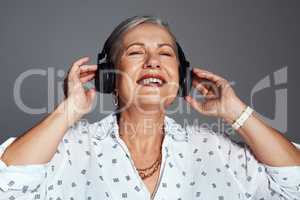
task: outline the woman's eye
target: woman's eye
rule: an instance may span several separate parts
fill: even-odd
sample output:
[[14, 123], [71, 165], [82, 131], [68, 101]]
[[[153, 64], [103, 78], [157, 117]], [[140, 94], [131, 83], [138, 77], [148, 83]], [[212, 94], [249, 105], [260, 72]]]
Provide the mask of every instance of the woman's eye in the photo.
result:
[[167, 52], [162, 52], [161, 55], [167, 56], [171, 56], [171, 54]]
[[130, 52], [129, 55], [133, 55], [142, 54], [144, 53], [140, 51], [133, 51], [135, 52]]

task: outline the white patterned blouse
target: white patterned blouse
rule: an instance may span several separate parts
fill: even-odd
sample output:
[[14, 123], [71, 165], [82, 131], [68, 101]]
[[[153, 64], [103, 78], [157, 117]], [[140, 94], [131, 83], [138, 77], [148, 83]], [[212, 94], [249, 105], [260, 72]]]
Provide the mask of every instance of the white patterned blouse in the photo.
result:
[[[68, 130], [58, 147], [57, 151], [51, 161], [45, 164], [31, 165], [8, 166], [0, 160], [0, 199], [7, 200], [23, 199], [72, 200], [160, 200], [227, 200], [256, 199], [261, 200], [300, 199], [300, 166], [278, 167], [272, 167], [258, 162], [253, 155], [247, 145], [241, 145], [234, 142], [226, 135], [213, 132], [207, 129], [198, 128], [191, 126], [184, 128], [169, 117], [165, 116], [164, 127], [165, 135], [162, 146], [162, 160], [159, 179], [152, 197], [135, 168], [127, 147], [119, 137], [116, 113], [111, 113], [100, 121], [91, 124], [84, 120], [78, 122]], [[10, 138], [0, 146], [0, 156], [6, 148], [15, 138]]]

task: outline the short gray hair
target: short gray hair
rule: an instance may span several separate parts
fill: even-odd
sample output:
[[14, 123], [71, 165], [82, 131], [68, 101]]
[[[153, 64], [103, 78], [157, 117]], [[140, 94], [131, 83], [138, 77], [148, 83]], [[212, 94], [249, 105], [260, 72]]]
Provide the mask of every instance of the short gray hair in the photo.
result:
[[[158, 25], [164, 28], [171, 36], [174, 41], [174, 43], [177, 41], [176, 38], [171, 31], [169, 26], [168, 23], [155, 16], [147, 15], [143, 15], [141, 16], [135, 16], [128, 18], [123, 21], [117, 26], [115, 28], [108, 38], [104, 46], [105, 50], [106, 50], [107, 56], [106, 60], [113, 63], [114, 64], [116, 64], [118, 60], [117, 60], [121, 49], [122, 41], [122, 37], [126, 32], [143, 23], [150, 23]], [[175, 45], [177, 56], [177, 46]]]

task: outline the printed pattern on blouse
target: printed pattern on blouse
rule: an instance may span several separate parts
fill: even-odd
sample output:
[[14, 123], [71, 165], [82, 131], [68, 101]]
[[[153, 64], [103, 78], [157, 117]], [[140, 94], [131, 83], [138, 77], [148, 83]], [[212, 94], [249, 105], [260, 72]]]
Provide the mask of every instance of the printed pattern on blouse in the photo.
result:
[[[248, 200], [252, 199], [265, 200], [300, 199], [300, 166], [276, 167], [269, 166], [257, 161], [247, 145], [233, 142], [227, 135], [214, 132], [210, 130], [193, 126], [183, 127], [171, 118], [166, 115], [164, 130], [165, 134], [162, 146], [162, 160], [159, 178], [153, 197], [139, 176], [127, 147], [119, 135], [115, 112], [103, 119], [91, 124], [85, 120], [80, 120], [69, 129], [60, 143], [54, 156], [48, 163], [37, 165], [8, 166], [0, 160], [0, 200], [38, 199], [53, 200], [121, 200], [125, 199], [132, 200], [196, 200], [200, 199], [207, 200]], [[0, 146], [0, 157], [8, 145], [16, 138], [10, 138]]]

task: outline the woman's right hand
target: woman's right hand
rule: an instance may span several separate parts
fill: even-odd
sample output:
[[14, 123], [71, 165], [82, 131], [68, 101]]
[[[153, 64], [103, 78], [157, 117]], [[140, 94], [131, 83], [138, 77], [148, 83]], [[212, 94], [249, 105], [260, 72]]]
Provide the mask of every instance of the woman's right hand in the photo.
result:
[[94, 78], [97, 67], [96, 65], [89, 65], [85, 64], [89, 61], [89, 57], [83, 57], [75, 62], [70, 69], [64, 82], [64, 90], [66, 97], [64, 101], [56, 107], [57, 108], [38, 124], [29, 130], [7, 147], [0, 159], [8, 165], [22, 165], [46, 163], [49, 162], [54, 155], [60, 142], [70, 126], [84, 115], [90, 111], [92, 107], [93, 101], [95, 98], [95, 89], [84, 90], [83, 84]]
[[65, 102], [66, 100], [68, 114], [72, 114], [71, 119], [75, 121], [81, 118], [85, 114], [87, 114], [91, 110], [93, 102], [95, 98], [95, 89], [87, 89], [89, 90], [84, 89], [83, 84], [93, 79], [95, 75], [97, 69], [97, 65], [88, 65], [89, 57], [83, 57], [73, 63], [69, 70], [69, 71], [64, 81], [64, 86]]

